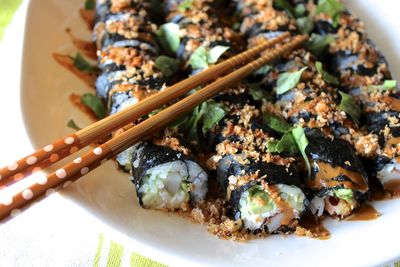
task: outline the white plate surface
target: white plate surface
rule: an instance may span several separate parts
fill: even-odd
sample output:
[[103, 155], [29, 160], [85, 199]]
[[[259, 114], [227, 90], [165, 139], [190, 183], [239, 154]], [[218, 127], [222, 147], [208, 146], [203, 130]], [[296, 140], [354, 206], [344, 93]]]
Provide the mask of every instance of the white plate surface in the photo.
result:
[[[113, 163], [107, 163], [85, 177], [63, 192], [64, 196], [102, 222], [121, 240], [133, 245], [143, 254], [172, 265], [243, 266], [371, 266], [384, 264], [400, 257], [400, 233], [399, 229], [400, 209], [400, 200], [374, 203], [375, 207], [384, 215], [377, 220], [368, 222], [337, 222], [329, 220], [324, 223], [333, 235], [329, 240], [323, 241], [306, 238], [275, 236], [265, 239], [243, 243], [221, 240], [209, 234], [203, 226], [195, 224], [171, 214], [141, 209], [136, 200], [133, 186], [126, 175], [116, 171]], [[23, 60], [21, 76], [21, 97], [13, 97], [7, 101], [14, 101], [16, 107], [21, 106], [26, 129], [35, 148], [40, 147], [72, 131], [65, 126], [72, 117], [81, 127], [91, 122], [70, 104], [67, 97], [73, 92], [80, 94], [91, 90], [82, 82], [57, 64], [51, 57], [52, 52], [75, 53], [76, 49], [71, 44], [71, 40], [65, 32], [65, 27], [70, 27], [76, 36], [89, 40], [91, 34], [77, 14], [83, 0], [32, 0], [29, 6], [26, 21]], [[400, 19], [398, 13], [400, 2], [389, 0], [353, 0], [346, 2], [350, 8], [364, 20], [374, 41], [384, 52], [396, 77], [400, 68], [400, 39], [396, 30], [400, 27]]]

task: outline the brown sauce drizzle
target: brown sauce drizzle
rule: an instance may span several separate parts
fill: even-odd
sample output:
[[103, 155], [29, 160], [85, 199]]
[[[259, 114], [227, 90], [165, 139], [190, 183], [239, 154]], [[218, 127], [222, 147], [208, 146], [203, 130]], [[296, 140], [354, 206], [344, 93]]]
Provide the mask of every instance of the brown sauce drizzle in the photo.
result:
[[[346, 188], [355, 190], [366, 191], [368, 190], [368, 186], [365, 181], [363, 176], [356, 172], [351, 171], [341, 167], [332, 167], [330, 164], [322, 162], [318, 162], [319, 172], [317, 172], [314, 179], [310, 179], [306, 182], [308, 187], [314, 189], [320, 189], [328, 187], [334, 187], [340, 185], [344, 185]], [[344, 175], [353, 181], [352, 182], [348, 181], [336, 181], [331, 179], [337, 177], [341, 175]]]
[[84, 113], [94, 122], [98, 120], [96, 116], [92, 110], [88, 107], [81, 103], [80, 97], [81, 96], [73, 93], [69, 96], [69, 98], [70, 102], [81, 111]]
[[387, 182], [383, 184], [383, 186], [386, 191], [391, 194], [392, 198], [396, 198], [400, 197], [400, 180], [391, 180]]
[[390, 138], [387, 142], [387, 145], [393, 145], [395, 146], [399, 144], [400, 142], [400, 137], [394, 137]]
[[97, 73], [93, 73], [85, 72], [81, 71], [75, 67], [73, 63], [73, 59], [68, 55], [64, 55], [56, 53], [53, 53], [53, 58], [61, 65], [67, 69], [72, 73], [83, 81], [91, 87], [93, 88], [95, 84], [95, 82], [97, 78]]
[[390, 109], [396, 111], [400, 112], [400, 100], [396, 98], [388, 96], [386, 97], [384, 97], [383, 101], [387, 104]]
[[277, 187], [273, 185], [271, 186], [266, 185], [268, 184], [264, 184], [263, 186], [270, 194], [270, 196], [274, 201], [278, 207], [281, 211], [283, 215], [281, 222], [282, 225], [289, 225], [292, 221], [294, 219], [294, 215], [293, 208], [279, 195], [279, 191]]
[[299, 222], [300, 227], [306, 231], [308, 233], [300, 233], [300, 235], [305, 235], [310, 237], [319, 239], [324, 240], [326, 240], [330, 238], [330, 232], [322, 225], [320, 220], [313, 215], [310, 211], [307, 211], [302, 217], [300, 221]]
[[374, 207], [369, 204], [364, 204], [352, 212], [354, 213], [345, 220], [352, 221], [367, 221], [374, 220], [380, 217], [381, 215]]
[[87, 10], [83, 8], [82, 7], [79, 11], [81, 17], [85, 22], [89, 30], [92, 30], [94, 26], [95, 20], [95, 11], [91, 10]]
[[77, 38], [72, 34], [70, 29], [68, 28], [67, 27], [66, 31], [70, 37], [75, 47], [81, 51], [84, 55], [94, 60], [97, 60], [96, 47], [95, 43], [87, 41], [81, 40]]

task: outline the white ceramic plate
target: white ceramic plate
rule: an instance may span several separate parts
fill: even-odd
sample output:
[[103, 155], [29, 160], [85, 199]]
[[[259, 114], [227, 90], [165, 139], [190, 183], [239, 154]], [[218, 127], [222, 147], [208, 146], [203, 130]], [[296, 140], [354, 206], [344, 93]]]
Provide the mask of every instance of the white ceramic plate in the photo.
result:
[[[365, 266], [378, 265], [393, 261], [400, 256], [400, 232], [398, 227], [400, 215], [400, 201], [391, 201], [374, 203], [375, 207], [384, 215], [377, 220], [368, 222], [337, 222], [329, 220], [324, 223], [333, 235], [329, 240], [323, 241], [306, 238], [275, 236], [265, 239], [243, 243], [221, 240], [209, 234], [203, 226], [195, 224], [171, 214], [141, 209], [136, 200], [134, 189], [127, 176], [116, 171], [112, 163], [108, 163], [83, 178], [63, 193], [68, 198], [85, 209], [91, 215], [104, 222], [120, 238], [135, 245], [139, 252], [171, 265], [244, 266], [280, 266], [322, 266]], [[36, 149], [72, 131], [65, 126], [71, 117], [81, 126], [87, 125], [90, 121], [70, 104], [68, 97], [71, 92], [82, 93], [91, 90], [80, 81], [56, 63], [51, 56], [52, 52], [72, 53], [76, 51], [64, 29], [69, 26], [75, 35], [84, 39], [90, 39], [90, 33], [78, 15], [78, 9], [82, 6], [83, 0], [32, 0], [28, 8], [26, 23], [21, 83], [21, 106], [26, 129]], [[400, 42], [397, 31], [400, 26], [400, 20], [398, 16], [399, 2], [390, 0], [353, 0], [347, 2], [348, 6], [366, 22], [372, 38], [384, 52], [391, 65], [392, 72], [397, 76], [400, 66]], [[19, 105], [18, 98], [11, 100]]]

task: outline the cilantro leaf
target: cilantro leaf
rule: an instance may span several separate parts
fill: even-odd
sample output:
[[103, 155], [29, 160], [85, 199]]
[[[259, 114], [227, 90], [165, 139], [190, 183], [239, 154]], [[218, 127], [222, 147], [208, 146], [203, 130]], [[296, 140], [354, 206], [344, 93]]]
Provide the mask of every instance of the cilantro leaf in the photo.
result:
[[305, 16], [307, 11], [305, 4], [299, 4], [295, 6], [294, 11], [295, 17], [297, 18]]
[[257, 83], [253, 83], [249, 84], [249, 92], [254, 100], [257, 100], [266, 99], [267, 97], [265, 90], [260, 87]]
[[157, 57], [156, 61], [155, 62], [155, 66], [167, 77], [169, 77], [173, 75], [177, 72], [179, 71], [180, 61], [177, 59], [162, 55], [162, 56]]
[[291, 4], [286, 0], [276, 0], [272, 2], [274, 2], [274, 6], [279, 9], [286, 11], [290, 16], [294, 17], [295, 13], [295, 10]]
[[385, 80], [383, 84], [381, 85], [372, 85], [368, 86], [368, 89], [373, 89], [381, 91], [383, 91], [397, 88], [397, 80]]
[[302, 34], [308, 34], [312, 31], [314, 27], [314, 23], [312, 17], [304, 16], [306, 17], [301, 17], [296, 19], [296, 24], [299, 30]]
[[225, 117], [226, 113], [225, 109], [221, 106], [223, 105], [213, 102], [207, 102], [206, 109], [203, 113], [203, 123], [202, 130], [203, 134], [205, 134], [215, 125], [223, 118]]
[[202, 46], [200, 46], [193, 52], [189, 59], [189, 63], [193, 69], [203, 69], [208, 67], [208, 58], [206, 49]]
[[313, 54], [316, 56], [322, 56], [328, 47], [330, 43], [331, 43], [334, 41], [334, 37], [330, 34], [324, 35], [324, 36], [316, 34], [312, 34], [308, 43], [308, 46], [312, 54]]
[[308, 157], [305, 150], [309, 143], [309, 142], [302, 127], [295, 127], [291, 132], [299, 150], [303, 157], [308, 169], [308, 175], [310, 178], [311, 174], [311, 165]]
[[168, 23], [161, 25], [159, 29], [156, 34], [159, 42], [165, 51], [169, 51], [168, 52], [173, 54], [177, 52], [179, 48], [180, 44], [180, 40], [179, 27], [177, 24], [173, 23]]
[[282, 94], [294, 88], [299, 82], [301, 78], [302, 73], [308, 68], [304, 66], [301, 70], [293, 72], [287, 72], [283, 73], [278, 76], [276, 91], [277, 95]]
[[84, 93], [86, 94], [82, 95], [80, 99], [81, 103], [90, 108], [95, 114], [98, 119], [101, 119], [105, 117], [106, 115], [106, 109], [103, 103], [97, 96], [90, 93]]
[[184, 131], [188, 132], [189, 139], [194, 140], [198, 140], [199, 136], [198, 130], [200, 126], [204, 135], [213, 127], [218, 124], [221, 119], [226, 115], [226, 112], [223, 105], [212, 101], [207, 102], [203, 102], [200, 106], [195, 107], [187, 119], [181, 124]]
[[85, 8], [87, 10], [94, 10], [96, 5], [95, 0], [86, 0], [85, 3], [84, 9]]
[[333, 27], [337, 27], [341, 12], [345, 10], [343, 4], [338, 0], [319, 0], [317, 5], [316, 14], [325, 13], [331, 17], [333, 25]]
[[359, 120], [361, 113], [360, 107], [357, 105], [352, 96], [341, 91], [339, 91], [339, 93], [341, 96], [341, 101], [339, 107], [339, 108], [345, 112], [350, 115], [354, 122], [359, 123]]
[[268, 127], [277, 132], [284, 134], [289, 132], [292, 130], [292, 126], [289, 124], [284, 120], [274, 115], [270, 114], [265, 114], [263, 117], [264, 120]]
[[225, 53], [230, 47], [228, 46], [222, 46], [218, 45], [213, 47], [208, 51], [207, 60], [209, 64], [215, 64], [224, 52]]
[[70, 128], [79, 131], [77, 130], [81, 130], [81, 128], [77, 125], [73, 119], [70, 119], [67, 124], [67, 128], [68, 127]]
[[299, 152], [294, 138], [291, 132], [287, 132], [289, 133], [285, 133], [279, 141], [273, 141], [267, 142], [267, 150], [272, 153], [280, 153], [284, 152], [293, 155]]
[[262, 76], [266, 75], [272, 68], [270, 65], [266, 65], [253, 72], [253, 76], [261, 75]]
[[316, 70], [317, 68], [318, 73], [320, 73], [324, 81], [325, 81], [330, 84], [339, 85], [339, 80], [337, 78], [326, 71], [324, 70], [321, 62], [317, 61], [315, 64]]
[[77, 53], [75, 57], [72, 57], [73, 61], [73, 65], [79, 70], [83, 72], [93, 73], [97, 71], [97, 69], [96, 67], [91, 65], [80, 53]]
[[179, 118], [172, 122], [168, 127], [172, 128], [176, 128], [184, 124], [188, 121], [189, 117], [190, 116], [186, 115], [184, 116]]
[[207, 51], [205, 47], [204, 46], [200, 46], [193, 52], [189, 59], [189, 63], [193, 69], [203, 69], [207, 68], [210, 64], [212, 64], [216, 63], [222, 54], [227, 51], [230, 47], [226, 46], [216, 46], [212, 48]]
[[180, 12], [183, 12], [187, 10], [192, 8], [192, 0], [185, 0], [179, 4], [178, 7], [177, 7]]

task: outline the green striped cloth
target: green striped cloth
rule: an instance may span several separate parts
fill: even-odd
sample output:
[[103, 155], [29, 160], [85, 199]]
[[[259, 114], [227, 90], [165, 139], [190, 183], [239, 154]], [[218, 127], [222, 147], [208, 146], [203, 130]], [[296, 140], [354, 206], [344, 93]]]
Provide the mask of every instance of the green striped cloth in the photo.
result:
[[165, 265], [158, 263], [135, 252], [126, 251], [123, 246], [111, 240], [107, 240], [102, 233], [99, 237], [98, 247], [94, 256], [93, 267], [105, 266], [110, 267], [117, 267], [122, 266], [122, 259], [125, 257], [129, 257], [130, 267], [166, 267]]

